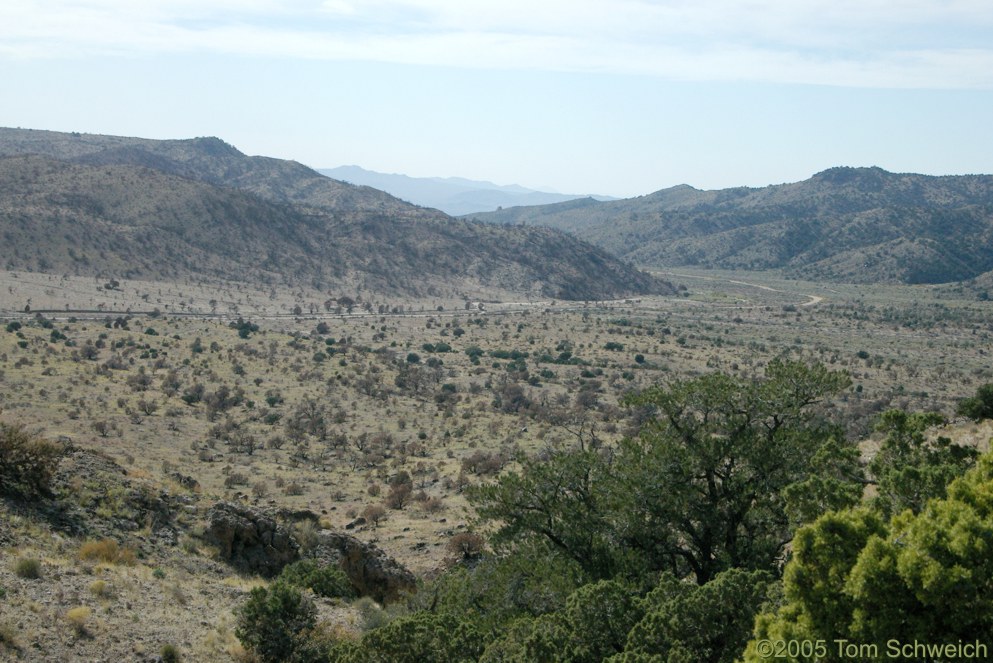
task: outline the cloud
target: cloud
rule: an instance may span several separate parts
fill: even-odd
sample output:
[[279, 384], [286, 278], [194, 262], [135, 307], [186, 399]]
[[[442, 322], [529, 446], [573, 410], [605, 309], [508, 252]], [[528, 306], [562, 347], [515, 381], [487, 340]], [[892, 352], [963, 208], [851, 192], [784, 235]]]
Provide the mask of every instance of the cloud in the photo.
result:
[[124, 0], [6, 0], [0, 7], [0, 55], [10, 58], [69, 57], [139, 53], [209, 52], [225, 54], [337, 60], [358, 60], [460, 67], [638, 74], [683, 80], [801, 83], [863, 87], [940, 88], [992, 88], [993, 79], [993, 15], [986, 0], [754, 0], [736, 3], [719, 0], [503, 0], [300, 0], [291, 3], [272, 0]]

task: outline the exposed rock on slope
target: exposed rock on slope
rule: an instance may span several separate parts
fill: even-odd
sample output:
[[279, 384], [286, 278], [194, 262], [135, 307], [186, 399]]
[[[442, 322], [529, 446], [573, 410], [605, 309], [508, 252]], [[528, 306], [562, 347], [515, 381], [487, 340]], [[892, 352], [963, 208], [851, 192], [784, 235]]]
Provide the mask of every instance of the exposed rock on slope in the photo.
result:
[[416, 588], [416, 581], [412, 573], [374, 545], [363, 542], [347, 534], [322, 529], [318, 535], [318, 542], [310, 556], [326, 565], [338, 565], [344, 570], [350, 581], [360, 595], [370, 596], [381, 603], [395, 600], [405, 593], [412, 593]]
[[218, 502], [207, 512], [208, 527], [204, 535], [205, 542], [218, 547], [221, 558], [240, 570], [268, 577], [277, 576], [284, 566], [299, 559], [299, 546], [289, 531], [273, 518], [256, 510], [226, 502]]
[[[240, 570], [269, 577], [277, 576], [283, 567], [301, 558], [300, 547], [288, 529], [274, 517], [255, 509], [226, 502], [217, 502], [207, 513], [208, 526], [204, 534], [204, 541], [219, 548], [220, 557]], [[317, 542], [307, 555], [324, 565], [339, 566], [345, 572], [354, 588], [360, 595], [369, 596], [380, 602], [396, 600], [401, 594], [414, 591], [417, 585], [413, 574], [373, 544], [365, 543], [349, 535], [328, 530], [320, 530], [317, 535]]]

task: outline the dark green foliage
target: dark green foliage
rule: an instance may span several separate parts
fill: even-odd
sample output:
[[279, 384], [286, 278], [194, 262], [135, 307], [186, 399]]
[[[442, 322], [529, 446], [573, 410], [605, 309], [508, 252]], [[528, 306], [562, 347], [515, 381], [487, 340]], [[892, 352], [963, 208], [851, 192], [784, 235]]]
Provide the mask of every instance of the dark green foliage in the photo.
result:
[[516, 350], [511, 351], [503, 350], [494, 350], [489, 352], [491, 357], [499, 359], [508, 359], [514, 361], [525, 359], [529, 356], [529, 352], [523, 352]]
[[284, 399], [282, 394], [279, 390], [275, 389], [271, 389], [266, 391], [265, 398], [266, 403], [271, 407], [276, 407], [284, 402]]
[[178, 649], [175, 645], [167, 644], [160, 649], [160, 656], [162, 663], [179, 663], [181, 657]]
[[967, 417], [975, 421], [993, 418], [993, 384], [986, 384], [978, 388], [975, 396], [962, 400], [959, 404], [957, 410], [958, 415]]
[[[847, 375], [800, 363], [776, 361], [769, 363], [764, 380], [750, 383], [734, 377], [716, 374], [678, 383], [667, 389], [654, 388], [627, 400], [631, 405], [656, 407], [657, 417], [645, 427], [640, 437], [623, 441], [616, 456], [613, 496], [619, 514], [621, 542], [641, 553], [652, 569], [671, 569], [678, 577], [691, 572], [701, 584], [728, 568], [769, 569], [781, 554], [792, 530], [781, 495], [789, 486], [805, 481], [827, 469], [811, 462], [825, 445], [839, 445], [837, 432], [813, 424], [806, 411], [810, 406], [849, 385]], [[857, 458], [848, 455], [845, 475], [858, 476]]]
[[[638, 578], [666, 569], [681, 577], [689, 572], [702, 584], [728, 568], [770, 569], [782, 553], [793, 529], [782, 494], [792, 485], [797, 514], [809, 518], [834, 505], [846, 505], [862, 487], [857, 453], [834, 430], [817, 424], [808, 414], [808, 407], [849, 385], [847, 375], [795, 362], [770, 362], [763, 380], [754, 381], [716, 374], [650, 389], [628, 398], [626, 403], [655, 412], [638, 438], [623, 440], [609, 459], [595, 447], [550, 453], [538, 460], [521, 459], [522, 473], [503, 475], [496, 484], [477, 487], [468, 493], [481, 517], [501, 523], [495, 535], [496, 542], [536, 541], [579, 565], [590, 579], [610, 579], [621, 573]], [[819, 475], [823, 485], [803, 485]], [[829, 500], [813, 499], [823, 493]]]
[[444, 342], [439, 342], [434, 344], [426, 343], [422, 345], [422, 349], [426, 352], [431, 353], [444, 353], [451, 352], [452, 350], [451, 346]]
[[502, 475], [497, 483], [474, 486], [467, 493], [481, 518], [503, 522], [493, 537], [496, 544], [518, 544], [523, 541], [532, 540], [576, 564], [591, 578], [611, 578], [621, 570], [623, 553], [618, 546], [608, 514], [607, 496], [601, 492], [608, 481], [608, 467], [596, 451], [588, 450], [552, 452], [539, 460], [521, 458], [522, 472]]
[[311, 589], [316, 595], [331, 598], [349, 598], [355, 595], [355, 591], [348, 579], [347, 575], [338, 566], [319, 566], [314, 560], [300, 560], [284, 567], [278, 579], [295, 587]]
[[237, 330], [240, 338], [246, 339], [250, 337], [252, 333], [258, 332], [259, 328], [258, 325], [245, 320], [240, 317], [235, 321], [229, 324], [230, 327]]
[[877, 483], [877, 506], [889, 516], [907, 508], [919, 513], [929, 499], [945, 496], [945, 486], [975, 463], [978, 453], [976, 449], [953, 444], [950, 439], [940, 436], [927, 440], [926, 433], [927, 429], [944, 423], [944, 418], [936, 413], [909, 413], [899, 410], [892, 410], [882, 413], [875, 430], [885, 433], [886, 437], [879, 451], [870, 463], [869, 468]]
[[600, 581], [582, 587], [569, 596], [563, 609], [555, 613], [540, 617], [534, 621], [531, 632], [524, 641], [524, 649], [530, 660], [545, 660], [568, 661], [572, 663], [597, 663], [612, 655], [623, 651], [631, 629], [644, 615], [644, 603], [630, 587], [615, 581]]
[[268, 588], [260, 587], [251, 590], [248, 601], [236, 611], [238, 621], [235, 633], [242, 644], [253, 652], [265, 663], [277, 663], [288, 660], [297, 648], [299, 639], [304, 632], [313, 628], [316, 621], [316, 609], [312, 601], [297, 588], [278, 580]]
[[784, 488], [785, 511], [794, 526], [811, 522], [827, 511], [843, 509], [855, 506], [861, 501], [864, 492], [860, 450], [857, 446], [846, 442], [838, 437], [829, 437], [810, 459], [810, 466], [818, 469], [806, 478]]
[[37, 437], [28, 433], [22, 426], [0, 423], [0, 494], [24, 497], [31, 497], [50, 494], [51, 481], [60, 458], [64, 451], [63, 446]]
[[479, 659], [484, 645], [483, 641], [474, 625], [451, 614], [440, 614], [422, 611], [393, 620], [386, 625], [369, 632], [362, 638], [360, 651], [355, 651], [339, 659], [344, 663], [374, 662], [405, 663], [473, 663]]
[[457, 566], [433, 582], [415, 597], [413, 607], [455, 614], [476, 624], [488, 641], [501, 635], [508, 624], [523, 618], [529, 619], [562, 609], [568, 596], [581, 586], [581, 573], [577, 565], [550, 554], [544, 548], [524, 546], [515, 550], [514, 554], [499, 556], [486, 556], [469, 566]]
[[197, 383], [189, 387], [183, 391], [181, 398], [186, 404], [192, 406], [202, 401], [205, 391], [205, 387], [201, 384]]
[[21, 557], [14, 562], [13, 569], [17, 577], [25, 579], [39, 579], [41, 576], [41, 562], [37, 558], [29, 557]]
[[720, 574], [704, 585], [681, 582], [669, 575], [664, 574], [657, 587], [650, 592], [642, 603], [643, 617], [630, 630], [625, 642], [624, 655], [611, 661], [637, 661], [652, 656], [660, 656], [663, 661], [690, 661], [712, 663], [730, 663], [737, 660], [751, 635], [755, 615], [777, 592], [778, 587], [769, 573], [762, 571], [748, 572], [738, 569], [731, 569]]

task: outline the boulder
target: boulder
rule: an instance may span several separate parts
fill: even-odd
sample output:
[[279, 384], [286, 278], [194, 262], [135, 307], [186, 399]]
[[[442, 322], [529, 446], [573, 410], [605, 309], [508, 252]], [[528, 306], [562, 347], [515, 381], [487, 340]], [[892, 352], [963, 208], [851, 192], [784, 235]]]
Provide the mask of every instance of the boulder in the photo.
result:
[[385, 603], [397, 600], [402, 594], [411, 593], [416, 590], [416, 580], [411, 572], [372, 543], [365, 543], [350, 535], [329, 530], [320, 530], [317, 536], [318, 540], [316, 546], [310, 551], [310, 557], [325, 565], [337, 565], [345, 572], [353, 586], [360, 595], [369, 596], [381, 603]]
[[219, 548], [220, 557], [242, 571], [270, 577], [277, 575], [285, 565], [298, 560], [300, 556], [299, 547], [289, 530], [277, 522], [275, 518], [254, 509], [226, 502], [218, 502], [207, 512], [208, 526], [203, 537], [206, 542]]

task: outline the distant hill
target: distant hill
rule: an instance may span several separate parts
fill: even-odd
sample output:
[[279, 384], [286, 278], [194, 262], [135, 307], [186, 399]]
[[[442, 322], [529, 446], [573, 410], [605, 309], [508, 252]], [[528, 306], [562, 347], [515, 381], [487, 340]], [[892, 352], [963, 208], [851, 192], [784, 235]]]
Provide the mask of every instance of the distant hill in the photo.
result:
[[501, 227], [451, 218], [437, 211], [414, 206], [376, 189], [337, 182], [293, 161], [247, 156], [217, 138], [166, 141], [0, 128], [0, 235], [3, 239], [2, 267], [57, 273], [165, 280], [211, 277], [256, 283], [298, 285], [325, 289], [345, 284], [382, 294], [436, 296], [484, 290], [567, 299], [606, 299], [642, 293], [672, 291], [669, 285], [629, 266], [604, 251], [553, 229]]
[[516, 208], [471, 217], [501, 224], [540, 225], [565, 230], [644, 267], [698, 266], [716, 268], [759, 269], [780, 268], [797, 277], [858, 282], [938, 283], [970, 279], [993, 269], [993, 175], [935, 176], [890, 173], [879, 168], [839, 168], [823, 171], [802, 182], [764, 187], [703, 191], [684, 185], [629, 199], [607, 202], [581, 200], [538, 207]]
[[[319, 169], [318, 172], [338, 180], [373, 187], [415, 204], [438, 209], [455, 216], [496, 210], [507, 207], [553, 204], [586, 196], [553, 193], [534, 190], [516, 185], [497, 185], [490, 182], [453, 177], [445, 178], [420, 178], [399, 174], [386, 174], [367, 170], [355, 165], [326, 169]], [[599, 200], [614, 200], [606, 196], [593, 196]]]

